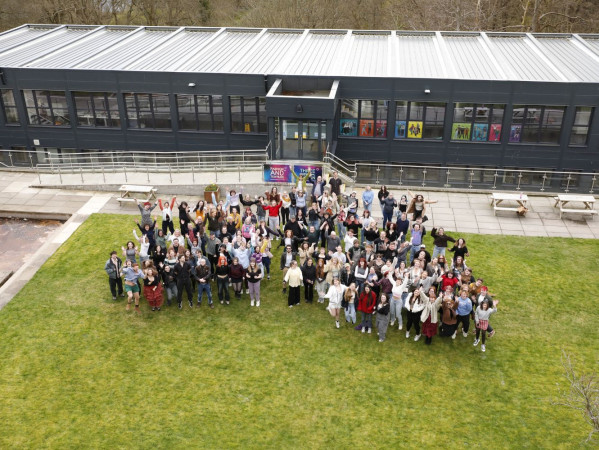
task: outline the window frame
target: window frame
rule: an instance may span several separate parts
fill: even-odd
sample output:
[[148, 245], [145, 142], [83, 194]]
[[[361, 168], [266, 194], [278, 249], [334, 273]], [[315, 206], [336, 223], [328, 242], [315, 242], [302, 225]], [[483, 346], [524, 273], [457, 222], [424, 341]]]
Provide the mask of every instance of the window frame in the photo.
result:
[[[268, 117], [266, 113], [266, 107], [262, 112], [259, 105], [262, 103], [266, 104], [266, 97], [258, 96], [228, 95], [229, 103], [229, 114], [231, 134], [248, 134], [263, 135], [268, 134]], [[255, 117], [256, 130], [252, 131], [245, 131], [245, 126], [247, 122], [246, 117], [246, 113], [248, 117]], [[238, 99], [240, 108], [239, 113], [234, 113], [231, 108], [232, 103], [232, 99]], [[233, 120], [234, 115], [239, 114], [240, 118], [241, 130], [234, 130], [234, 123], [238, 123]], [[245, 110], [253, 108], [255, 112], [251, 112]], [[246, 102], [251, 99], [250, 105], [246, 106]], [[260, 130], [264, 127], [264, 131]], [[252, 124], [254, 122], [248, 122]]]
[[[68, 121], [63, 124], [57, 124], [56, 119], [55, 108], [53, 104], [52, 97], [60, 96], [61, 93], [64, 99], [65, 108], [59, 108], [64, 109], [69, 113], [67, 97], [67, 92], [65, 91], [27, 89], [23, 89], [21, 92], [27, 114], [27, 123], [29, 126], [40, 127], [61, 127], [65, 128], [72, 127], [72, 118], [63, 116]], [[52, 122], [51, 124], [31, 123], [31, 117], [29, 113], [30, 109], [35, 109], [36, 116], [40, 117], [40, 107], [38, 99], [42, 96], [38, 93], [44, 93], [44, 98], [47, 102], [47, 108], [49, 109]], [[28, 106], [25, 94], [27, 92], [32, 92], [33, 106]]]
[[[75, 115], [77, 119], [76, 123], [76, 127], [81, 128], [117, 129], [122, 129], [122, 120], [120, 116], [119, 101], [119, 97], [117, 92], [96, 91], [71, 91], [73, 104], [75, 111]], [[93, 117], [93, 124], [89, 125], [79, 124], [79, 110], [77, 104], [77, 98], [85, 98], [90, 104]], [[111, 125], [97, 125], [98, 121], [98, 118], [96, 106], [96, 98], [101, 97], [104, 102], [106, 107], [105, 111], [107, 115], [106, 120]], [[109, 98], [112, 99], [116, 100], [116, 111], [111, 108], [110, 105]], [[114, 119], [119, 121], [119, 125], [112, 125]], [[84, 96], [77, 94], [87, 94]], [[110, 98], [109, 94], [114, 94]]]
[[[400, 140], [421, 141], [434, 142], [445, 142], [445, 131], [447, 124], [447, 108], [448, 102], [401, 100], [395, 100], [395, 112], [394, 133], [393, 140]], [[442, 128], [441, 126], [442, 132], [439, 138], [425, 137], [425, 130], [427, 126], [427, 113], [429, 108], [433, 108], [429, 105], [436, 105], [436, 108], [443, 104], [444, 110]], [[420, 137], [409, 137], [410, 122], [422, 122], [422, 129], [419, 131]], [[422, 117], [417, 120], [411, 118], [414, 104], [422, 105]], [[405, 127], [405, 136], [397, 136], [397, 128], [399, 122], [403, 122]], [[398, 107], [406, 107], [404, 120], [398, 120]]]
[[[182, 132], [193, 132], [216, 133], [224, 133], [224, 123], [222, 111], [222, 102], [223, 96], [215, 94], [200, 94], [178, 93], [174, 95], [177, 105], [177, 118], [178, 130]], [[182, 106], [178, 103], [180, 98], [191, 98], [193, 101], [193, 112], [195, 127], [193, 128], [181, 128], [181, 113], [179, 109]], [[198, 97], [207, 98], [209, 107], [209, 112], [200, 112], [198, 106]], [[211, 129], [207, 130], [200, 127], [200, 116], [210, 116]], [[214, 114], [214, 103], [215, 97], [220, 98], [221, 102], [221, 114]], [[216, 127], [217, 121], [214, 117], [218, 115], [221, 115], [220, 125], [220, 129]]]
[[[563, 131], [566, 116], [568, 109], [568, 105], [530, 105], [512, 104], [512, 115], [509, 132], [508, 144], [519, 145], [536, 145], [559, 146]], [[549, 108], [562, 108], [562, 115], [561, 122], [559, 126], [559, 137], [556, 142], [543, 142], [541, 138], [543, 131], [550, 128], [558, 128], [556, 127], [548, 127], [543, 124], [546, 116], [546, 110]], [[521, 109], [523, 109], [521, 123], [514, 123], [514, 111]], [[536, 141], [523, 141], [524, 133], [534, 133], [537, 135]], [[540, 114], [538, 118], [538, 124], [535, 116], [530, 116], [530, 110], [540, 108]], [[513, 133], [515, 130], [514, 126], [520, 126], [518, 140], [512, 140]], [[536, 127], [536, 132], [534, 131]]]
[[[453, 114], [451, 124], [450, 142], [461, 143], [466, 142], [488, 144], [501, 144], [501, 135], [503, 127], [503, 123], [505, 116], [506, 104], [489, 102], [485, 103], [477, 102], [466, 102], [454, 101], [453, 106]], [[456, 109], [458, 104], [465, 105], [471, 105], [472, 109], [471, 117], [467, 121], [464, 112], [464, 121], [456, 121]], [[454, 139], [454, 127], [460, 124], [468, 124], [470, 128], [468, 139]], [[475, 135], [474, 131], [477, 125], [487, 125], [485, 140], [474, 139]], [[499, 125], [499, 139], [495, 140], [490, 140], [493, 125]], [[480, 108], [487, 108], [486, 121], [479, 120], [478, 112]], [[495, 111], [501, 109], [497, 107], [502, 107], [502, 115], [500, 123], [494, 120], [495, 115]], [[464, 109], [470, 106], [463, 106]]]
[[[342, 99], [339, 105], [339, 119], [337, 133], [338, 138], [365, 139], [369, 139], [384, 140], [388, 139], [388, 123], [389, 105], [390, 101], [382, 99], [351, 98], [347, 99]], [[342, 107], [345, 100], [358, 102], [357, 109], [357, 116], [349, 118], [342, 118]], [[355, 126], [355, 135], [345, 134], [340, 133], [344, 124], [351, 121]], [[372, 102], [372, 114], [365, 118], [363, 111], [363, 102]], [[366, 121], [371, 122], [372, 127], [368, 134], [362, 134], [363, 126], [368, 125]], [[380, 118], [380, 112], [384, 110], [384, 116]], [[379, 130], [384, 130], [382, 135], [379, 134]]]
[[[172, 131], [173, 113], [170, 102], [171, 98], [169, 93], [139, 92], [126, 92], [122, 94], [126, 116], [126, 128], [130, 130], [161, 131]], [[156, 107], [155, 103], [157, 99], [156, 96], [164, 96], [168, 99], [169, 109], [169, 115], [170, 127], [166, 128], [158, 128], [156, 125], [157, 122], [156, 117]], [[135, 114], [137, 125], [136, 127], [131, 126], [131, 119], [129, 116], [129, 112], [130, 112], [127, 100], [128, 96], [133, 96], [133, 103], [135, 106]], [[151, 119], [152, 127], [142, 127], [141, 113], [150, 113], [149, 116], [144, 116], [142, 117]], [[139, 96], [148, 96], [148, 107], [140, 108], [140, 101]], [[143, 123], [147, 124], [148, 120], [144, 120]]]
[[[594, 118], [596, 108], [593, 106], [583, 105], [575, 106], [574, 116], [574, 120], [572, 126], [570, 130], [570, 135], [568, 145], [570, 147], [588, 147], [589, 136], [592, 122]], [[579, 108], [590, 108], [590, 113], [587, 125], [577, 124], [576, 119]], [[575, 128], [585, 128], [586, 130], [585, 139], [584, 143], [572, 143], [573, 132]]]
[[[12, 88], [8, 88], [6, 89], [0, 89], [0, 106], [2, 110], [4, 121], [4, 126], [21, 126], [21, 119], [16, 101], [16, 97]], [[12, 95], [12, 99], [13, 105], [7, 105], [4, 100], [4, 96], [6, 92], [10, 92]], [[17, 120], [15, 121], [10, 121], [6, 110], [14, 111], [14, 114]]]

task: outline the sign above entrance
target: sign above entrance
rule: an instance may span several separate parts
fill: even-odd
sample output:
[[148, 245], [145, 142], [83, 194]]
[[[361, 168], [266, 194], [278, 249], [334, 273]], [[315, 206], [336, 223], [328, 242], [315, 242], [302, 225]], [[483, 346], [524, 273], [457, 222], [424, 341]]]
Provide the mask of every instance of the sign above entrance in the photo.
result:
[[308, 180], [322, 175], [322, 166], [306, 165], [296, 165], [276, 164], [264, 165], [264, 181], [272, 183], [296, 183], [303, 186], [299, 189], [303, 189], [303, 188]]
[[271, 165], [264, 165], [264, 182], [281, 183], [292, 183], [292, 171], [291, 166], [282, 164], [278, 165], [273, 164]]

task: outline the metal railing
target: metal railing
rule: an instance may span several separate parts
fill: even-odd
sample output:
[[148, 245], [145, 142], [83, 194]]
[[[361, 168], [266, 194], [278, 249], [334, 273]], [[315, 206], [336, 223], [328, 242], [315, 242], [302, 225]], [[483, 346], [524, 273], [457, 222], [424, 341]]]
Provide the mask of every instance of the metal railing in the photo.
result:
[[172, 173], [187, 172], [195, 173], [214, 172], [217, 178], [219, 172], [238, 172], [240, 179], [243, 171], [262, 170], [269, 158], [266, 149], [204, 151], [200, 152], [191, 151], [187, 152], [97, 151], [77, 152], [37, 149], [39, 150], [0, 150], [0, 168], [6, 168], [35, 171], [39, 175], [45, 173], [57, 174], [76, 173], [111, 173], [124, 172], [126, 178], [127, 172], [170, 173], [172, 179]]
[[411, 165], [384, 163], [368, 163], [356, 162], [356, 183], [421, 188], [457, 190], [479, 190], [483, 191], [510, 190], [545, 193], [561, 192], [570, 193], [596, 193], [599, 187], [599, 174], [574, 171], [563, 171], [489, 168], [481, 167]]
[[333, 153], [329, 152], [327, 147], [327, 150], [323, 158], [323, 162], [328, 165], [331, 170], [337, 170], [340, 174], [341, 178], [348, 178], [343, 180], [347, 183], [354, 184], [357, 176], [356, 164], [350, 164], [337, 157]]

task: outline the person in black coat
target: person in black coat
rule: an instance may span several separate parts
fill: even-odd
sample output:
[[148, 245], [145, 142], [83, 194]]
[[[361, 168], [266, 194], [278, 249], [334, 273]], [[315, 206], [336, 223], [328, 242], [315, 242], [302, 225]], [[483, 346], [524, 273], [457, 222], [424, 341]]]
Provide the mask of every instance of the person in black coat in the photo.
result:
[[303, 277], [304, 289], [305, 303], [312, 303], [313, 299], [314, 286], [316, 278], [316, 267], [314, 264], [313, 259], [309, 256], [304, 264], [301, 269]]
[[182, 302], [183, 288], [186, 291], [190, 307], [193, 308], [192, 290], [191, 281], [191, 264], [185, 260], [185, 255], [181, 255], [177, 264], [175, 264], [173, 272], [175, 277], [177, 281], [177, 301], [180, 310], [182, 307]]

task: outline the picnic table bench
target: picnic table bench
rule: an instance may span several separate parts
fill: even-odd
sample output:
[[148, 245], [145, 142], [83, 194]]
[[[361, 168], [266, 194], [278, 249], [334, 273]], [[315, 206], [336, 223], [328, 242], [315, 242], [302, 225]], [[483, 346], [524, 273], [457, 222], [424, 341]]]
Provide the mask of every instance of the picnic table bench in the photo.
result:
[[[562, 194], [560, 194], [554, 197], [555, 203], [554, 207], [559, 207], [560, 212], [559, 217], [562, 218], [563, 213], [569, 213], [593, 216], [599, 212], [594, 209], [595, 197], [592, 195]], [[565, 207], [570, 203], [582, 203], [582, 207], [576, 208], [571, 206]]]
[[[528, 197], [526, 194], [517, 194], [498, 192], [494, 192], [492, 195], [491, 205], [493, 206], [494, 211], [494, 215], [496, 215], [497, 211], [513, 211], [521, 215], [523, 215], [528, 211], [527, 207]], [[512, 202], [511, 207], [503, 204], [504, 200], [506, 202]], [[514, 201], [517, 205], [513, 205]]]
[[141, 197], [139, 200], [142, 202], [156, 200], [156, 195], [157, 189], [151, 186], [143, 185], [122, 185], [119, 189], [121, 196], [116, 200], [121, 204], [124, 202], [135, 202], [135, 198]]

